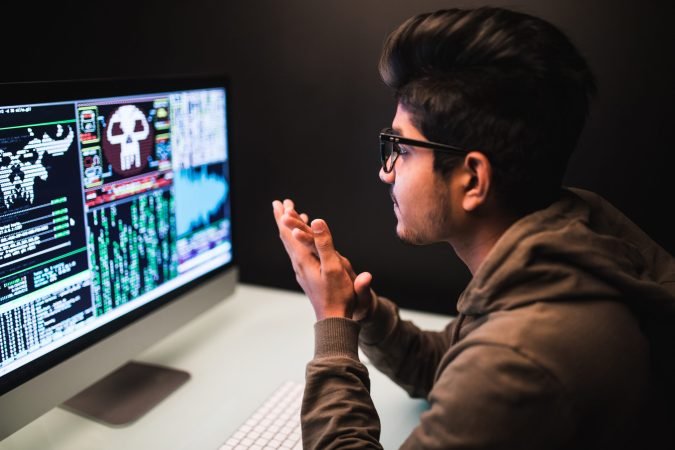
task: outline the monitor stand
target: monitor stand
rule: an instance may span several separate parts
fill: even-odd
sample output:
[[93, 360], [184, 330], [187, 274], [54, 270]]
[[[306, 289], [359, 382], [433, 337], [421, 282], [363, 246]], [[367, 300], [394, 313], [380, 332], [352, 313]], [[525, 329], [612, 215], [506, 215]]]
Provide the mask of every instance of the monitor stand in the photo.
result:
[[60, 407], [82, 416], [115, 427], [119, 427], [131, 424], [146, 413], [189, 379], [189, 373], [171, 368], [150, 364], [131, 361], [60, 405]]

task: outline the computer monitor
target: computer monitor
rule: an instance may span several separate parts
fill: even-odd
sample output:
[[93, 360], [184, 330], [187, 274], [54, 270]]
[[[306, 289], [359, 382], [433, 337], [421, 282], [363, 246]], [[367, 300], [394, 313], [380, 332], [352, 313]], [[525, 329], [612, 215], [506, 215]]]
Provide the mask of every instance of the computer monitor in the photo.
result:
[[175, 77], [0, 84], [0, 418], [0, 440], [106, 375], [116, 371], [145, 348], [233, 293], [237, 277], [233, 248], [231, 187], [227, 105], [229, 93], [225, 76], [187, 76]]

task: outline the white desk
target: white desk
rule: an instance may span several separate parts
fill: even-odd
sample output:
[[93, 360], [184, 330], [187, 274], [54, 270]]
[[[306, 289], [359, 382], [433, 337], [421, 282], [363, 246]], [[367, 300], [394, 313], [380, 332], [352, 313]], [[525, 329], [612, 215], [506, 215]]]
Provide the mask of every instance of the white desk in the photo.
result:
[[[17, 449], [60, 449], [64, 450], [121, 449], [217, 449], [242, 422], [285, 380], [303, 381], [305, 366], [313, 355], [313, 311], [304, 295], [294, 292], [239, 284], [234, 295], [141, 354], [136, 360], [174, 367], [190, 372], [191, 379], [137, 422], [122, 428], [113, 428], [85, 419], [59, 408], [55, 408], [0, 443], [0, 450]], [[374, 368], [370, 367], [372, 397], [382, 422], [381, 441], [385, 449], [396, 449], [418, 422], [419, 415], [426, 407], [426, 401], [409, 399], [406, 393]], [[442, 329], [451, 317], [403, 310], [400, 315], [427, 329]]]

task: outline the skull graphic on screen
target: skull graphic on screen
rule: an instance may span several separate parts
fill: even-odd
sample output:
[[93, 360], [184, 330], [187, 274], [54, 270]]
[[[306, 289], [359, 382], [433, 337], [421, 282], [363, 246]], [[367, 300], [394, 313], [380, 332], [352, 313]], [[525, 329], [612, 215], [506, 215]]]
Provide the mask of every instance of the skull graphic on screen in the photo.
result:
[[120, 144], [120, 166], [123, 171], [130, 170], [132, 166], [141, 167], [140, 142], [148, 137], [150, 131], [148, 122], [142, 111], [134, 105], [122, 105], [112, 115], [108, 124], [106, 135], [108, 141], [112, 144]]
[[2, 192], [4, 207], [9, 209], [18, 199], [22, 199], [32, 204], [34, 200], [34, 191], [35, 177], [44, 180], [48, 179], [48, 173], [43, 164], [43, 158], [45, 151], [52, 156], [61, 156], [67, 151], [74, 139], [74, 133], [69, 125], [68, 134], [62, 138], [64, 130], [61, 124], [58, 124], [55, 140], [45, 132], [41, 138], [36, 138], [32, 128], [27, 129], [29, 136], [33, 138], [22, 148], [15, 152], [0, 148], [0, 188]]

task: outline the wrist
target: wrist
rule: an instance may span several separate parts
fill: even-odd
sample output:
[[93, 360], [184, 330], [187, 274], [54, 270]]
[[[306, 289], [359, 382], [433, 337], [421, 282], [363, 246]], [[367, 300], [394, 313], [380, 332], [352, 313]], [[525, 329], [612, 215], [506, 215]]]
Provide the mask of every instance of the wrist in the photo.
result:
[[315, 311], [317, 322], [325, 319], [334, 318], [341, 318], [352, 319], [353, 315], [351, 311], [345, 308], [330, 308], [332, 309], [319, 310]]

